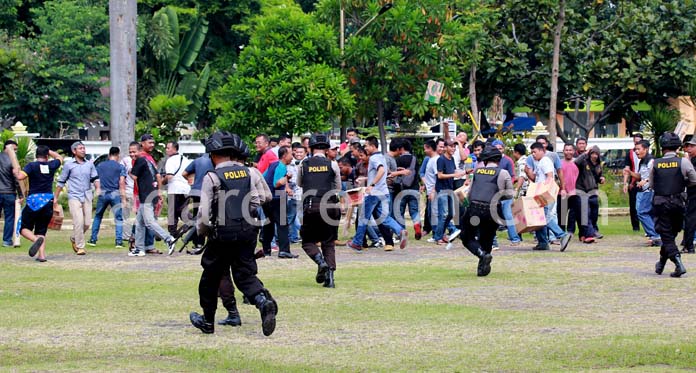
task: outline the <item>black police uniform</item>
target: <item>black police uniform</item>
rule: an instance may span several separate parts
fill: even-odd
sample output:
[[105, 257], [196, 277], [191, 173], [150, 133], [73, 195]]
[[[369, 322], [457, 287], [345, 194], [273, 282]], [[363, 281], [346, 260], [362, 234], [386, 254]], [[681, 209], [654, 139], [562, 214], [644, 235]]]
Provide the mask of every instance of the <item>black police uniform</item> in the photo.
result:
[[685, 207], [683, 193], [687, 184], [681, 169], [681, 163], [685, 161], [677, 156], [673, 151], [654, 161], [652, 172], [652, 186], [654, 191], [653, 206], [653, 211], [655, 215], [655, 229], [660, 235], [662, 243], [660, 251], [660, 259], [656, 265], [656, 273], [661, 274], [668, 258], [677, 265], [677, 271], [671, 274], [674, 277], [678, 277], [685, 272], [675, 240], [683, 225]]
[[[213, 231], [208, 238], [208, 246], [201, 259], [203, 270], [199, 285], [200, 304], [204, 312], [205, 327], [197, 326], [194, 313], [191, 314], [191, 322], [205, 333], [213, 333], [212, 324], [216, 312], [218, 291], [221, 280], [231, 269], [233, 280], [237, 287], [261, 311], [264, 335], [270, 335], [275, 327], [275, 315], [277, 311], [277, 304], [257, 276], [257, 267], [254, 251], [257, 243], [258, 227], [246, 219], [256, 216], [256, 210], [245, 200], [251, 191], [250, 169], [239, 164], [233, 163], [229, 166], [219, 167], [207, 174], [215, 173], [220, 181], [220, 190], [214, 190], [215, 194], [211, 203], [211, 222], [214, 226]], [[225, 193], [224, 211], [220, 211], [216, 199], [223, 197], [221, 193]], [[201, 199], [210, 197], [204, 194]], [[224, 218], [220, 213], [224, 212]]]
[[[332, 161], [323, 156], [315, 156], [302, 161], [302, 176], [301, 181], [303, 190], [307, 195], [303, 199], [303, 221], [300, 231], [302, 239], [302, 247], [306, 254], [316, 262], [319, 268], [316, 277], [316, 283], [323, 283], [324, 287], [334, 288], [334, 273], [336, 269], [335, 248], [335, 241], [338, 236], [338, 225], [340, 218], [340, 209], [337, 196], [333, 185], [336, 178], [336, 174], [332, 166]], [[325, 220], [321, 214], [323, 210], [329, 220]], [[318, 241], [321, 245], [321, 253], [316, 245]], [[306, 193], [316, 191], [315, 196]]]
[[471, 253], [479, 258], [477, 272], [478, 276], [485, 276], [489, 274], [491, 269], [490, 264], [492, 260], [491, 254], [493, 242], [499, 223], [494, 218], [494, 214], [501, 217], [500, 206], [496, 197], [499, 191], [498, 180], [499, 176], [502, 171], [498, 166], [480, 168], [475, 171], [469, 194], [469, 205], [461, 222], [465, 229], [462, 238], [463, 243]]

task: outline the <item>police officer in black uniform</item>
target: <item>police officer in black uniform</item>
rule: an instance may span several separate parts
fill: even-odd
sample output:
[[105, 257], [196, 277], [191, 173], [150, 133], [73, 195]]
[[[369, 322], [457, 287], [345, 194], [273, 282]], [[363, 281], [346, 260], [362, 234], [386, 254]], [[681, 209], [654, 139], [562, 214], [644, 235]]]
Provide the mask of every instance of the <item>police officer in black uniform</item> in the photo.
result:
[[666, 132], [659, 138], [663, 153], [663, 157], [654, 161], [649, 180], [650, 186], [654, 191], [653, 206], [656, 221], [655, 228], [660, 235], [662, 243], [660, 251], [660, 258], [655, 267], [656, 274], [662, 274], [668, 258], [676, 265], [675, 271], [670, 274], [671, 277], [679, 277], [686, 273], [678, 248], [675, 241], [677, 235], [682, 228], [684, 221], [685, 206], [684, 195], [685, 188], [690, 185], [696, 184], [696, 172], [689, 161], [677, 157], [676, 151], [681, 145], [681, 139], [674, 132]]
[[257, 241], [259, 223], [255, 213], [260, 204], [270, 201], [272, 196], [261, 174], [255, 169], [244, 166], [239, 160], [248, 155], [248, 148], [238, 135], [225, 132], [216, 132], [205, 142], [206, 150], [210, 154], [215, 170], [208, 173], [203, 180], [196, 228], [199, 235], [208, 237], [207, 248], [203, 254], [201, 262], [203, 269], [199, 285], [200, 304], [203, 310], [203, 316], [193, 311], [190, 315], [190, 322], [204, 333], [213, 333], [218, 291], [221, 279], [225, 273], [231, 270], [234, 283], [247, 299], [260, 310], [263, 334], [267, 336], [271, 335], [275, 328], [275, 319], [278, 309], [277, 304], [263, 284], [257, 277], [257, 267], [254, 252]]
[[[687, 253], [692, 254], [696, 253], [693, 242], [696, 231], [696, 186], [691, 186], [687, 186], [687, 200], [685, 218], [685, 223], [682, 253]], [[685, 145], [685, 149], [689, 156], [690, 161], [696, 170], [696, 136], [693, 136]]]
[[[303, 221], [300, 231], [302, 239], [302, 247], [306, 254], [319, 266], [315, 281], [328, 288], [335, 288], [334, 273], [336, 269], [335, 248], [335, 241], [338, 235], [338, 228], [340, 217], [340, 210], [337, 193], [341, 190], [341, 181], [340, 170], [336, 161], [329, 160], [326, 156], [326, 152], [329, 147], [329, 139], [324, 135], [313, 135], [310, 141], [309, 145], [313, 155], [303, 161], [298, 171], [297, 184], [303, 188]], [[321, 253], [316, 245], [318, 241], [321, 245]]]
[[504, 223], [501, 218], [500, 200], [512, 198], [513, 190], [511, 177], [507, 171], [498, 167], [498, 163], [502, 157], [502, 153], [495, 147], [489, 145], [481, 152], [480, 159], [485, 166], [475, 170], [468, 198], [469, 205], [460, 223], [464, 226], [462, 240], [466, 248], [479, 259], [477, 271], [477, 276], [486, 276], [491, 272], [492, 247], [497, 228]]

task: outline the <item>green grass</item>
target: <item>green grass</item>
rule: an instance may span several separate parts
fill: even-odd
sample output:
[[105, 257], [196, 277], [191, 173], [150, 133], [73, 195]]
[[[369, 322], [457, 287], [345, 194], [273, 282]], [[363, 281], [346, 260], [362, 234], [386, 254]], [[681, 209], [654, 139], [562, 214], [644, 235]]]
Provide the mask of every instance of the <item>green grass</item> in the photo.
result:
[[[182, 255], [132, 258], [103, 244], [113, 240], [102, 236], [99, 247], [89, 249], [86, 257], [72, 255], [66, 232], [48, 232], [48, 263], [38, 264], [26, 256], [26, 247], [0, 250], [0, 370], [25, 371], [45, 370], [198, 371], [522, 371], [636, 370], [643, 371], [692, 370], [696, 363], [696, 318], [692, 309], [696, 299], [696, 281], [689, 275], [679, 280], [651, 273], [658, 251], [644, 246], [641, 234], [632, 234], [627, 218], [613, 218], [601, 231], [608, 237], [595, 246], [573, 243], [567, 252], [531, 252], [529, 245], [495, 252], [492, 275], [482, 279], [475, 276], [476, 259], [460, 246], [450, 251], [420, 241], [405, 251], [383, 252], [375, 249], [361, 255], [340, 247], [336, 290], [324, 289], [313, 282], [316, 266], [304, 255], [298, 260], [260, 259], [259, 275], [279, 303], [278, 327], [271, 337], [262, 336], [258, 311], [251, 306], [239, 304], [243, 325], [237, 328], [217, 327], [215, 335], [203, 335], [188, 323], [188, 312], [199, 311], [197, 292], [201, 258]], [[687, 268], [692, 268], [694, 261], [686, 257]], [[221, 304], [217, 318], [225, 317]]]

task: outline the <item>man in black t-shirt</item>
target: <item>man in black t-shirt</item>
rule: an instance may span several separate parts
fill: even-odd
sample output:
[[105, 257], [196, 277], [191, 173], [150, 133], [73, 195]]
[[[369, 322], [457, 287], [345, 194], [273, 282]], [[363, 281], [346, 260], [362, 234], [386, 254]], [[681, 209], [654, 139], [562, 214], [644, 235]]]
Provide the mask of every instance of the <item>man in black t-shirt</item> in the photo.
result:
[[399, 192], [396, 198], [393, 202], [396, 206], [397, 201], [400, 214], [397, 220], [405, 223], [405, 213], [407, 206], [414, 226], [416, 240], [420, 240], [422, 235], [419, 207], [420, 194], [419, 189], [419, 179], [417, 171], [418, 167], [416, 157], [410, 153], [412, 149], [411, 142], [406, 139], [402, 139], [398, 145], [398, 150], [399, 156], [396, 157], [397, 171], [400, 175], [395, 182], [399, 187]]
[[127, 254], [130, 256], [146, 256], [145, 238], [148, 229], [167, 243], [169, 254], [173, 252], [176, 240], [165, 230], [158, 224], [156, 216], [156, 206], [161, 203], [160, 197], [158, 191], [161, 184], [161, 176], [157, 171], [154, 160], [151, 155], [155, 145], [152, 135], [146, 134], [141, 137], [141, 142], [142, 152], [131, 169], [130, 174], [138, 189], [139, 206], [136, 214], [135, 250]]

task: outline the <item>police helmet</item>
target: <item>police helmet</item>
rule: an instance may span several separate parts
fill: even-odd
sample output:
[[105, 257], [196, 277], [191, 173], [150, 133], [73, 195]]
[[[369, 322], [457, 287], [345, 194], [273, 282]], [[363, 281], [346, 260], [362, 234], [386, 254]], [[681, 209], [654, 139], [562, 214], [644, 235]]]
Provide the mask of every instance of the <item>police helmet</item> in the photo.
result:
[[232, 134], [226, 131], [217, 131], [210, 136], [205, 142], [205, 148], [207, 153], [227, 151], [234, 155], [246, 158], [249, 154], [249, 150], [247, 146], [237, 134]]
[[681, 140], [680, 140], [679, 136], [672, 132], [665, 132], [660, 138], [660, 146], [665, 149], [678, 149], [682, 144]]
[[486, 162], [498, 162], [502, 159], [502, 154], [496, 147], [491, 145], [487, 145], [481, 153], [479, 157], [481, 161]]
[[326, 135], [320, 134], [316, 134], [311, 137], [309, 144], [310, 149], [329, 149], [330, 146], [328, 137]]

